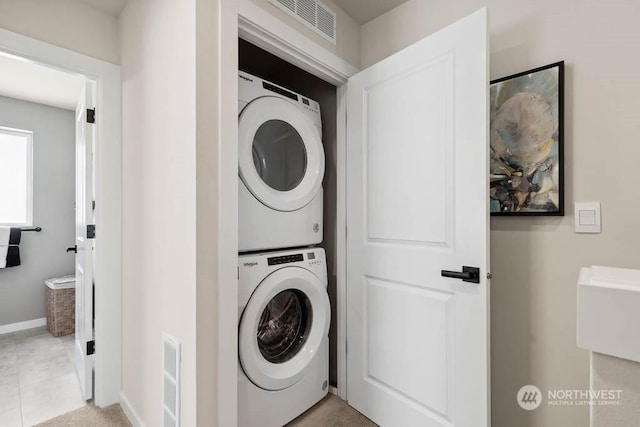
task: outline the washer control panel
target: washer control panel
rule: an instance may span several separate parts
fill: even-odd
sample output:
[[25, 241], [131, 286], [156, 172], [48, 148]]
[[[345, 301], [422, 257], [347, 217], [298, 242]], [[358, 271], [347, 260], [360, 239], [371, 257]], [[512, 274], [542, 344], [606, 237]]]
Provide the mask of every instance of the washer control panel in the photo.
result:
[[267, 260], [269, 266], [284, 264], [303, 261], [304, 260], [302, 252], [297, 254], [291, 254], [282, 256], [268, 257]]
[[307, 255], [307, 259], [310, 266], [323, 264], [323, 260], [321, 256], [320, 257], [316, 256], [316, 252], [308, 252]]
[[302, 253], [289, 253], [285, 255], [281, 255], [277, 256], [267, 257], [267, 266], [274, 266], [284, 264], [294, 263], [301, 262], [307, 260], [309, 266], [318, 265], [322, 264], [324, 262], [322, 254], [315, 251], [310, 251]]

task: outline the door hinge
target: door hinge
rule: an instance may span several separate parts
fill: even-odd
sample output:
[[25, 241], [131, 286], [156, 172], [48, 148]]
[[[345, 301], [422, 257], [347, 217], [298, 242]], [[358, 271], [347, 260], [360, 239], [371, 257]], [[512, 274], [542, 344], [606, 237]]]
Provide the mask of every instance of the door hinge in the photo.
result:
[[87, 109], [86, 112], [86, 117], [87, 123], [91, 123], [91, 124], [95, 123], [95, 108], [93, 109]]
[[95, 237], [95, 230], [96, 226], [92, 224], [93, 225], [87, 225], [87, 239], [94, 239]]
[[95, 341], [93, 340], [87, 342], [86, 353], [87, 357], [89, 355], [93, 355], [95, 352]]

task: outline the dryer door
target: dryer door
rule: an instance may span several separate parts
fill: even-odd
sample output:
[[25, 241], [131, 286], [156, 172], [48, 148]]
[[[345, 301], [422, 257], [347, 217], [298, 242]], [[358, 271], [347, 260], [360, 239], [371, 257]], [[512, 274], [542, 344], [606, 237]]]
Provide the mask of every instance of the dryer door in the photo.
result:
[[242, 367], [248, 378], [257, 386], [267, 390], [280, 390], [291, 386], [302, 379], [308, 366], [312, 362], [329, 330], [330, 318], [330, 305], [326, 289], [316, 275], [305, 269], [298, 267], [284, 267], [272, 273], [263, 280], [253, 293], [241, 317], [239, 329], [239, 356]]
[[324, 174], [324, 153], [320, 133], [311, 120], [295, 105], [281, 98], [273, 97], [262, 97], [253, 101], [243, 109], [239, 117], [238, 150], [239, 172], [241, 178], [248, 189], [260, 202], [273, 209], [280, 211], [291, 211], [300, 209], [309, 203], [321, 187]]

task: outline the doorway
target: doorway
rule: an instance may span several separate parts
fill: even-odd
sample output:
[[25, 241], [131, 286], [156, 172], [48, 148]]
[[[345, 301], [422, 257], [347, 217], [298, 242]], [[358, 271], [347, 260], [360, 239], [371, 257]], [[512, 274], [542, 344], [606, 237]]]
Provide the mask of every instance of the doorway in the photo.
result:
[[[0, 425], [13, 426], [32, 425], [85, 405], [74, 368], [74, 304], [75, 300], [73, 255], [64, 251], [66, 247], [73, 244], [75, 231], [74, 220], [75, 178], [75, 107], [83, 81], [80, 77], [1, 55], [0, 68], [3, 74], [0, 84], [0, 178], [0, 225], [9, 228], [13, 237], [9, 243], [14, 256], [13, 262], [0, 269], [0, 289], [3, 296], [0, 300], [1, 325], [0, 346], [0, 384], [3, 391], [0, 401]], [[40, 325], [48, 320], [48, 328]]]
[[[344, 153], [345, 122], [337, 117], [344, 117], [344, 92], [341, 87], [357, 69], [335, 56], [327, 52], [276, 19], [245, 2], [239, 2], [223, 7], [221, 19], [222, 31], [222, 49], [226, 59], [223, 63], [222, 76], [228, 76], [229, 81], [236, 81], [238, 74], [237, 55], [238, 37], [315, 76], [336, 87], [336, 152]], [[219, 360], [218, 389], [227, 391], [219, 396], [216, 413], [206, 413], [221, 425], [237, 425], [237, 345], [230, 345], [237, 340], [237, 306], [238, 296], [235, 286], [220, 286], [218, 298], [225, 301], [217, 313], [221, 336], [228, 337], [229, 346], [225, 346], [225, 355]], [[218, 243], [221, 249], [221, 255], [225, 260], [219, 269], [218, 282], [223, 284], [237, 282], [236, 271], [238, 240], [237, 233], [226, 233], [220, 236]], [[221, 179], [236, 188], [238, 180], [237, 151], [233, 144], [224, 145], [221, 154], [225, 160], [220, 166]], [[336, 228], [344, 230], [344, 193], [339, 190], [344, 179], [344, 155], [336, 155]], [[344, 351], [344, 332], [337, 328], [337, 340], [338, 360], [336, 364], [338, 388], [337, 393], [346, 397], [346, 367], [340, 356]], [[238, 129], [237, 112], [231, 115], [229, 110], [224, 112], [228, 119], [221, 122], [221, 132], [227, 142], [237, 140]], [[224, 214], [228, 219], [237, 218], [237, 195], [229, 191], [223, 191], [217, 203], [228, 207]], [[223, 84], [221, 96], [227, 105], [238, 105], [238, 94], [235, 85]], [[336, 244], [336, 258], [344, 257], [344, 235], [339, 235]], [[339, 326], [344, 316], [344, 308], [339, 295], [335, 324]], [[341, 294], [340, 281], [344, 276], [339, 262], [336, 273], [337, 293]], [[225, 228], [232, 226], [226, 223]]]
[[95, 205], [95, 233], [97, 237], [94, 244], [95, 276], [95, 353], [93, 363], [95, 371], [94, 403], [98, 406], [107, 406], [120, 401], [121, 379], [121, 131], [121, 91], [119, 67], [87, 56], [5, 30], [0, 30], [0, 55], [19, 61], [31, 63], [72, 74], [84, 80], [95, 82], [95, 159], [95, 200], [100, 202]]
[[[424, 112], [425, 116], [431, 119], [429, 130], [438, 129], [444, 135], [455, 135], [455, 143], [447, 144], [448, 138], [440, 138], [433, 134], [428, 137], [430, 142], [437, 145], [435, 148], [446, 154], [454, 146], [464, 146], [466, 150], [456, 149], [456, 156], [463, 152], [463, 157], [469, 153], [474, 152], [476, 160], [484, 158], [487, 151], [486, 141], [486, 124], [482, 113], [486, 108], [485, 102], [486, 98], [486, 66], [482, 65], [486, 63], [486, 49], [483, 49], [485, 41], [486, 31], [485, 21], [486, 15], [485, 11], [480, 11], [465, 20], [460, 24], [454, 24], [456, 28], [446, 33], [439, 33], [440, 37], [436, 36], [418, 43], [419, 47], [414, 47], [413, 52], [420, 52], [412, 56], [407, 48], [403, 55], [394, 55], [395, 59], [390, 59], [379, 66], [386, 67], [384, 72], [388, 71], [387, 82], [401, 82], [400, 92], [389, 89], [391, 85], [387, 86], [381, 83], [380, 87], [386, 87], [387, 91], [378, 92], [381, 96], [375, 99], [379, 102], [376, 106], [380, 107], [377, 111], [378, 113], [377, 120], [371, 123], [365, 121], [371, 117], [365, 114], [363, 119], [363, 113], [368, 112], [366, 105], [359, 104], [364, 99], [366, 102], [368, 90], [376, 87], [375, 77], [377, 76], [376, 72], [381, 71], [380, 68], [373, 71], [365, 72], [359, 74], [360, 78], [357, 79], [360, 86], [356, 86], [351, 91], [351, 79], [349, 86], [349, 123], [350, 141], [356, 142], [356, 144], [350, 144], [349, 158], [352, 162], [356, 160], [366, 159], [370, 160], [370, 156], [365, 155], [360, 151], [363, 145], [356, 145], [362, 142], [361, 132], [365, 132], [365, 135], [374, 135], [379, 138], [373, 143], [380, 143], [377, 145], [385, 150], [379, 150], [377, 160], [382, 164], [377, 164], [370, 170], [382, 171], [386, 169], [380, 165], [386, 163], [386, 152], [388, 158], [396, 162], [395, 166], [401, 178], [394, 181], [395, 185], [390, 185], [384, 188], [383, 187], [387, 176], [383, 174], [374, 174], [373, 178], [377, 179], [376, 183], [380, 184], [376, 188], [383, 190], [375, 195], [374, 199], [381, 201], [373, 210], [380, 218], [384, 217], [384, 221], [380, 221], [375, 225], [379, 226], [374, 237], [369, 236], [365, 238], [361, 236], [362, 231], [369, 232], [362, 224], [367, 224], [367, 218], [355, 218], [352, 213], [350, 217], [353, 224], [349, 227], [350, 260], [349, 269], [351, 289], [367, 289], [372, 286], [371, 280], [367, 281], [367, 273], [357, 268], [365, 265], [382, 266], [405, 265], [398, 261], [402, 258], [377, 259], [373, 262], [372, 258], [362, 262], [357, 261], [363, 256], [371, 254], [370, 247], [358, 247], [359, 244], [374, 246], [384, 246], [389, 249], [397, 250], [395, 255], [399, 255], [403, 248], [412, 244], [412, 239], [398, 233], [403, 226], [409, 226], [409, 222], [393, 222], [394, 217], [393, 212], [383, 208], [390, 206], [396, 206], [402, 209], [403, 214], [410, 213], [415, 214], [416, 211], [412, 210], [411, 205], [403, 202], [394, 205], [394, 197], [410, 194], [421, 194], [425, 192], [415, 186], [428, 181], [435, 190], [443, 194], [455, 194], [456, 187], [451, 188], [447, 187], [447, 182], [453, 183], [453, 179], [442, 179], [448, 175], [441, 174], [436, 176], [436, 181], [431, 181], [425, 176], [415, 177], [418, 179], [408, 180], [410, 174], [407, 173], [407, 169], [403, 169], [401, 165], [406, 164], [411, 166], [410, 171], [415, 172], [419, 175], [435, 170], [434, 168], [424, 168], [416, 167], [415, 162], [419, 160], [424, 153], [416, 153], [416, 157], [412, 157], [411, 144], [411, 140], [416, 140], [415, 136], [424, 135], [416, 127], [422, 123], [418, 116]], [[436, 299], [441, 295], [439, 292], [445, 292], [454, 289], [455, 293], [449, 292], [452, 296], [451, 301], [462, 299], [462, 296], [468, 295], [470, 304], [474, 306], [473, 316], [456, 316], [456, 320], [465, 326], [455, 329], [443, 327], [444, 322], [436, 323], [426, 323], [435, 330], [439, 330], [438, 334], [446, 337], [457, 344], [462, 343], [470, 343], [476, 346], [473, 351], [464, 350], [462, 345], [456, 348], [460, 353], [449, 351], [444, 355], [479, 353], [481, 355], [475, 364], [468, 361], [463, 360], [458, 363], [442, 362], [448, 367], [455, 367], [455, 370], [449, 369], [450, 378], [455, 378], [455, 387], [451, 386], [451, 402], [466, 401], [470, 396], [466, 388], [459, 386], [463, 383], [462, 378], [466, 375], [467, 369], [471, 366], [478, 366], [477, 373], [473, 375], [474, 390], [478, 390], [479, 395], [486, 396], [486, 387], [482, 387], [487, 378], [486, 351], [487, 336], [485, 332], [486, 318], [481, 315], [487, 307], [488, 300], [484, 297], [488, 294], [485, 293], [487, 282], [478, 274], [477, 281], [473, 282], [481, 286], [471, 287], [448, 281], [447, 277], [454, 277], [444, 273], [449, 273], [449, 269], [458, 269], [457, 264], [461, 264], [469, 262], [461, 258], [453, 261], [445, 262], [438, 258], [433, 258], [431, 261], [433, 265], [429, 268], [421, 271], [410, 277], [389, 277], [375, 276], [388, 281], [384, 283], [373, 283], [378, 289], [395, 291], [400, 286], [405, 286], [403, 290], [411, 289], [412, 286], [420, 290], [422, 299], [409, 308], [414, 313], [424, 313], [423, 307], [418, 305], [427, 305], [429, 298]], [[237, 53], [235, 46], [236, 41], [235, 39], [238, 35], [242, 38], [292, 63], [317, 76], [338, 86], [338, 160], [342, 159], [344, 161], [346, 157], [346, 152], [344, 143], [345, 139], [345, 135], [343, 132], [346, 127], [343, 121], [346, 116], [345, 97], [346, 92], [344, 84], [348, 77], [356, 73], [341, 73], [344, 62], [336, 58], [319, 48], [299, 34], [292, 30], [287, 28], [282, 28], [275, 20], [271, 20], [244, 2], [235, 7], [223, 8], [222, 20], [222, 50], [225, 58], [233, 58]], [[466, 172], [456, 174], [455, 184], [463, 182], [471, 182], [478, 183], [477, 190], [473, 197], [467, 197], [467, 199], [477, 201], [472, 211], [468, 211], [468, 216], [473, 218], [478, 227], [461, 227], [458, 231], [474, 229], [478, 233], [475, 235], [466, 235], [462, 233], [454, 234], [477, 244], [480, 249], [477, 255], [477, 259], [481, 269], [485, 272], [488, 265], [486, 262], [486, 245], [483, 244], [486, 234], [486, 226], [488, 222], [486, 218], [487, 214], [483, 202], [485, 198], [482, 193], [483, 189], [484, 178], [483, 171], [486, 166], [483, 161], [468, 164], [467, 159], [459, 162], [466, 166], [462, 168], [455, 168], [451, 165], [447, 166], [450, 171], [457, 170], [462, 170]], [[453, 120], [439, 121], [433, 117], [440, 117], [432, 112], [440, 110], [427, 111], [430, 107], [426, 104], [418, 102], [422, 92], [418, 91], [411, 91], [410, 88], [416, 86], [405, 80], [399, 78], [409, 76], [422, 75], [419, 73], [429, 74], [429, 71], [439, 75], [439, 81], [456, 82], [450, 86], [446, 86], [444, 91], [439, 91], [443, 88], [437, 85], [426, 88], [422, 85], [418, 85], [422, 89], [427, 89], [426, 94], [428, 99], [432, 102], [438, 102], [441, 95], [446, 98], [442, 101], [449, 102], [455, 109], [453, 115], [457, 118], [464, 118], [466, 113], [471, 110], [463, 108], [467, 104], [459, 98], [464, 93], [471, 93], [475, 102], [473, 111], [480, 113], [472, 118], [474, 120]], [[397, 408], [410, 407], [413, 403], [411, 390], [407, 394], [408, 384], [415, 388], [420, 388], [418, 381], [412, 378], [409, 365], [394, 363], [393, 346], [376, 345], [370, 348], [388, 350], [381, 358], [376, 358], [377, 361], [384, 361], [375, 365], [383, 368], [394, 366], [397, 371], [402, 371], [402, 378], [407, 378], [407, 384], [390, 384], [394, 381], [386, 381], [387, 377], [384, 382], [388, 383], [384, 390], [386, 400], [391, 400], [394, 404], [398, 402]], [[365, 352], [361, 351], [355, 353], [357, 361], [354, 358], [351, 344], [349, 347], [350, 358], [349, 381], [349, 402], [357, 394], [363, 394], [359, 385], [352, 387], [356, 382], [356, 380], [363, 380], [375, 386], [375, 379], [370, 378], [371, 372], [367, 370], [367, 353], [370, 349], [367, 345], [361, 343], [366, 342], [367, 337], [371, 338], [371, 333], [364, 332], [356, 330], [350, 327], [350, 332], [354, 340], [354, 344], [359, 345], [356, 350], [365, 348]], [[350, 200], [352, 200], [349, 211], [355, 213], [358, 209], [358, 204], [370, 208], [373, 206], [360, 203], [361, 198], [363, 194], [367, 194], [366, 187], [362, 188], [364, 181], [367, 177], [371, 178], [371, 175], [362, 174], [362, 170], [357, 163], [355, 171], [351, 171], [357, 179], [350, 179], [348, 188], [346, 187], [345, 174], [345, 164], [338, 163], [337, 167], [338, 185], [338, 189], [347, 189], [350, 193]], [[444, 66], [440, 69], [436, 69], [435, 65], [445, 61], [439, 61], [430, 55], [438, 53], [443, 46], [446, 47], [449, 40], [453, 41], [450, 51], [458, 53], [458, 48], [460, 47], [460, 53], [467, 56], [456, 65], [463, 64], [466, 60], [474, 66], [467, 69], [460, 69], [453, 67]], [[352, 309], [349, 310], [350, 317], [349, 324], [354, 325], [359, 324], [363, 327], [369, 326], [364, 323], [368, 317], [362, 315], [366, 310], [371, 301], [366, 295], [358, 294], [349, 296], [349, 303]], [[337, 245], [338, 261], [338, 272], [337, 277], [338, 287], [338, 291], [345, 289], [345, 277], [341, 275], [340, 268], [346, 268], [346, 259], [344, 250], [346, 246], [346, 231], [345, 222], [339, 222], [338, 229], [342, 231], [339, 233], [338, 238], [342, 237], [344, 240]], [[218, 401], [219, 406], [222, 410], [218, 415], [218, 419], [220, 423], [227, 423], [235, 421], [235, 414], [231, 413], [236, 409], [234, 395], [230, 393]], [[438, 408], [436, 404], [442, 403], [430, 400], [431, 396], [427, 396], [430, 398], [421, 400], [421, 407], [416, 411], [421, 413], [419, 416], [428, 418], [438, 411], [442, 412], [446, 405], [441, 404]], [[221, 126], [223, 136], [222, 141], [233, 141], [237, 139], [236, 129], [233, 129], [230, 115], [223, 114]], [[232, 250], [234, 253], [237, 246], [236, 236], [230, 234], [224, 236], [220, 243], [222, 250], [226, 256], [228, 252], [230, 257]], [[382, 293], [378, 292], [376, 301], [378, 304], [376, 313], [381, 315], [377, 317], [382, 319], [374, 330], [380, 331], [380, 326], [385, 324], [384, 321], [385, 312], [383, 308], [386, 300], [382, 297]], [[222, 166], [222, 171], [223, 181], [232, 182], [237, 179], [237, 168], [229, 166]], [[237, 101], [233, 90], [225, 88], [223, 85], [221, 98], [224, 104], [234, 105]], [[223, 162], [232, 162], [236, 163], [237, 159], [232, 146], [223, 144]], [[476, 404], [474, 404], [475, 418], [485, 418], [486, 410], [485, 399], [476, 399]], [[402, 314], [402, 308], [407, 301], [415, 302], [409, 298], [411, 292], [404, 292], [405, 302], [396, 304], [396, 312], [391, 320], [395, 320], [405, 318]], [[343, 311], [346, 299], [344, 295], [338, 295], [338, 304], [342, 301], [343, 307], [338, 307], [337, 319], [339, 327], [346, 324], [345, 318], [340, 318], [347, 310]], [[222, 74], [224, 82], [229, 86], [233, 76], [235, 77], [237, 70], [234, 70], [222, 64]], [[232, 383], [233, 379], [231, 375], [228, 376], [221, 372], [227, 369], [220, 369], [219, 384], [220, 389], [227, 389]], [[221, 306], [221, 311], [219, 315], [221, 329], [220, 333], [232, 328], [231, 322], [224, 322], [225, 317], [232, 318]], [[234, 197], [227, 194], [226, 196], [223, 190], [223, 195], [217, 202], [227, 206], [229, 210], [232, 210], [235, 203]], [[425, 345], [419, 353], [423, 356], [432, 356], [438, 351], [443, 352], [442, 347], [437, 346], [433, 347]], [[346, 381], [341, 381], [341, 364], [338, 363], [338, 392], [341, 397], [346, 397], [346, 391], [345, 389]], [[468, 331], [472, 329], [466, 326], [478, 326], [478, 333], [476, 337], [464, 336], [454, 337], [456, 331]], [[219, 276], [219, 283], [226, 283], [232, 281], [232, 271], [227, 271], [222, 267]], [[448, 224], [456, 224], [457, 217], [453, 217], [455, 211], [451, 209], [447, 209], [442, 221]], [[406, 157], [404, 158], [392, 149], [395, 144], [382, 144], [385, 142], [394, 141], [399, 136], [400, 143], [404, 144], [403, 149], [400, 153]], [[345, 214], [346, 200], [345, 194], [343, 193], [338, 195], [338, 204], [343, 203], [338, 209], [338, 217]], [[425, 324], [420, 322], [409, 322], [406, 324], [412, 326], [411, 336], [420, 336], [420, 325]], [[236, 301], [231, 289], [221, 289], [220, 296], [225, 297], [225, 301]], [[418, 236], [423, 238], [419, 243], [426, 247], [436, 246], [438, 245], [431, 245], [436, 239], [431, 236]], [[398, 108], [394, 110], [392, 106], [398, 106], [402, 105], [405, 96], [412, 101], [410, 114], [407, 114], [407, 108]], [[381, 338], [382, 342], [387, 336], [394, 337], [394, 331], [400, 330], [399, 329], [396, 321], [396, 327], [381, 328], [388, 334]], [[381, 399], [368, 399], [365, 395], [364, 400], [381, 408], [386, 405], [380, 405]], [[466, 29], [467, 26], [472, 27], [473, 31], [462, 31], [465, 37], [453, 37], [461, 29]], [[437, 390], [434, 391], [435, 387], [430, 387], [429, 392], [441, 397], [443, 395]], [[466, 90], [461, 91], [449, 91], [449, 87], [461, 87]], [[411, 117], [415, 122], [405, 124], [403, 121], [405, 117]], [[346, 344], [339, 336], [338, 341], [338, 345], [343, 344], [342, 350], [346, 349]], [[468, 246], [462, 241], [456, 241], [456, 247], [463, 247]], [[237, 354], [231, 359], [231, 350], [228, 355], [230, 364], [237, 359]], [[456, 195], [456, 204], [460, 206], [464, 206], [463, 200], [458, 200], [458, 195]], [[402, 130], [407, 129], [411, 130], [407, 132], [399, 132], [397, 136], [394, 132], [393, 129]], [[392, 117], [395, 122], [391, 123], [384, 121], [385, 117]], [[421, 372], [421, 378], [429, 375], [424, 368]], [[467, 181], [463, 179], [467, 173], [474, 176]], [[338, 351], [340, 363], [342, 355], [346, 355], [346, 351]], [[432, 78], [425, 78], [423, 82], [432, 82], [437, 81]], [[413, 266], [420, 266], [420, 260], [415, 259]], [[460, 273], [455, 277], [466, 278], [466, 273]], [[368, 128], [370, 124], [379, 124], [372, 130]], [[394, 413], [393, 417], [397, 417], [403, 410], [399, 410]], [[456, 409], [455, 420], [462, 416]], [[398, 74], [398, 80], [391, 77], [396, 71]], [[419, 64], [420, 58], [426, 58], [424, 64]], [[426, 148], [426, 143], [417, 147], [423, 150]], [[398, 269], [401, 271], [390, 269], [398, 273], [402, 273], [406, 269]], [[427, 55], [423, 55], [421, 49], [428, 50]], [[426, 224], [431, 224], [430, 218], [427, 217]], [[374, 338], [378, 339], [380, 334], [377, 331]], [[448, 380], [443, 379], [440, 384], [446, 384]], [[449, 233], [449, 228], [445, 227], [448, 236], [453, 234]], [[387, 96], [391, 96], [390, 102], [386, 102]], [[455, 124], [455, 129], [446, 128]], [[435, 165], [441, 167], [446, 163], [442, 163]], [[343, 358], [342, 367], [346, 370]], [[239, 19], [239, 24], [235, 25], [236, 19]], [[378, 236], [383, 240], [386, 238], [386, 241], [379, 241]], [[391, 223], [393, 227], [384, 227]], [[445, 412], [445, 417], [449, 416], [449, 412]], [[449, 239], [443, 243], [450, 244]], [[402, 189], [407, 191], [397, 191], [398, 188]], [[451, 155], [448, 160], [455, 159]], [[453, 398], [461, 395], [461, 399]], [[399, 125], [394, 128], [393, 123]], [[424, 203], [425, 198], [419, 200]], [[384, 343], [376, 341], [378, 345]], [[416, 62], [409, 61], [415, 58]], [[382, 423], [389, 424], [388, 420]], [[350, 232], [354, 229], [355, 226], [355, 233]], [[469, 146], [463, 145], [470, 142]], [[363, 181], [358, 178], [363, 176]], [[446, 43], [442, 43], [444, 37]], [[406, 197], [407, 201], [412, 197]], [[226, 212], [229, 216], [232, 212]], [[356, 260], [352, 264], [351, 259]], [[407, 354], [413, 354], [410, 350]], [[461, 139], [457, 137], [464, 135]], [[411, 184], [409, 185], [398, 185], [400, 184]], [[460, 253], [461, 256], [468, 255]], [[472, 256], [471, 261], [475, 262]], [[413, 362], [417, 363], [414, 357]], [[462, 190], [458, 194], [463, 194]], [[440, 287], [445, 290], [440, 291]], [[445, 314], [447, 310], [442, 310]], [[346, 338], [346, 334], [341, 337]], [[233, 225], [229, 222], [228, 226]], [[379, 232], [382, 230], [387, 233]], [[421, 245], [412, 245], [417, 247]], [[426, 275], [432, 275], [427, 278]], [[364, 378], [355, 378], [361, 376]], [[232, 369], [229, 365], [227, 368]], [[406, 398], [407, 395], [412, 397]], [[454, 324], [453, 320], [450, 324]], [[425, 109], [425, 104], [428, 108]], [[426, 312], [429, 312], [428, 307]], [[417, 122], [414, 120], [418, 118]], [[364, 124], [366, 124], [366, 131]]]
[[324, 150], [324, 179], [322, 184], [323, 192], [323, 240], [316, 246], [323, 248], [326, 254], [326, 258], [328, 274], [328, 292], [331, 305], [331, 323], [329, 335], [329, 383], [333, 391], [337, 392], [337, 324], [335, 320], [337, 316], [336, 245], [337, 230], [336, 226], [337, 210], [337, 177], [336, 173], [337, 131], [337, 88], [333, 85], [242, 39], [239, 39], [239, 70], [268, 81], [297, 93], [302, 94], [317, 102], [320, 106], [322, 122], [322, 142]]

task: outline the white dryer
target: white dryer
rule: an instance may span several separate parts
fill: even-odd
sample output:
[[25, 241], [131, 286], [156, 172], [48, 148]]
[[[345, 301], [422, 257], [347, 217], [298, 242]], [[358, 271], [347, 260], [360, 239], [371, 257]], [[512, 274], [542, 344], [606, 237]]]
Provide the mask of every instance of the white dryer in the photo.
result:
[[324, 175], [325, 160], [321, 136], [321, 120], [319, 104], [310, 99], [246, 73], [239, 72], [239, 121], [238, 144], [239, 188], [239, 252], [306, 246], [321, 243], [323, 234], [323, 196], [322, 183]]
[[281, 427], [321, 400], [328, 393], [328, 334], [330, 322], [330, 305], [327, 293], [327, 270], [324, 250], [320, 248], [304, 248], [304, 249], [239, 256], [239, 277], [238, 338], [239, 352], [238, 375], [238, 427]]

